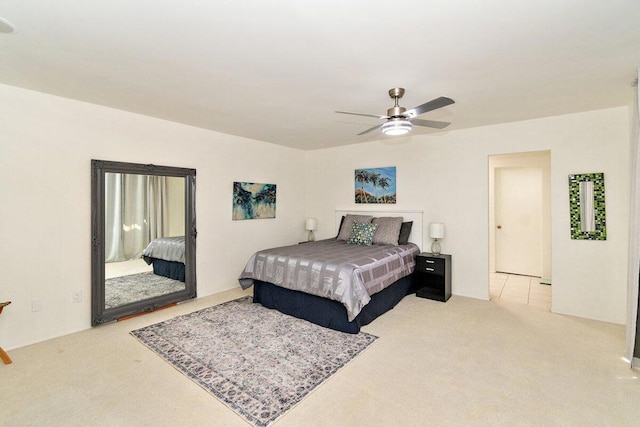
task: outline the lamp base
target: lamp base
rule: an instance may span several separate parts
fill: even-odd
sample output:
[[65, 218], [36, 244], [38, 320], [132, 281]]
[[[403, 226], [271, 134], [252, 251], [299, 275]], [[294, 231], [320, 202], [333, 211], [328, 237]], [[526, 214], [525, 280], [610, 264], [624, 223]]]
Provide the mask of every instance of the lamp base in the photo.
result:
[[308, 235], [308, 241], [315, 241], [315, 236], [312, 230], [309, 230]]
[[440, 255], [441, 251], [441, 247], [439, 243], [438, 239], [434, 239], [431, 246], [431, 251], [432, 255]]

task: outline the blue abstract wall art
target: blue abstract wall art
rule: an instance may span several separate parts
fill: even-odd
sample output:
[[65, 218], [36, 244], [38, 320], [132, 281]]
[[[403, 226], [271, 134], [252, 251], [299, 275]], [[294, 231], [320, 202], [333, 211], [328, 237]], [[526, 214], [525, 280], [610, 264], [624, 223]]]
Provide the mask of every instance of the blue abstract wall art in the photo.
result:
[[276, 214], [276, 184], [269, 184], [242, 182], [233, 182], [233, 210], [232, 219], [237, 220], [275, 218]]

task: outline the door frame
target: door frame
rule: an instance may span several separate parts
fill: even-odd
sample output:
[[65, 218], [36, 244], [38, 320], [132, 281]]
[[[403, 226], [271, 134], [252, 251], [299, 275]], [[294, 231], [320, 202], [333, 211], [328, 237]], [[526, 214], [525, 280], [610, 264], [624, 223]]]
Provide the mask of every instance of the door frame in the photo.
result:
[[489, 240], [489, 272], [495, 272], [496, 261], [495, 257], [496, 253], [495, 240], [496, 227], [495, 214], [495, 198], [494, 194], [495, 184], [495, 169], [505, 167], [540, 167], [542, 176], [542, 190], [543, 194], [542, 211], [542, 272], [541, 283], [551, 284], [551, 195], [550, 174], [551, 150], [542, 151], [498, 154], [488, 155], [489, 175], [489, 222], [488, 226]]

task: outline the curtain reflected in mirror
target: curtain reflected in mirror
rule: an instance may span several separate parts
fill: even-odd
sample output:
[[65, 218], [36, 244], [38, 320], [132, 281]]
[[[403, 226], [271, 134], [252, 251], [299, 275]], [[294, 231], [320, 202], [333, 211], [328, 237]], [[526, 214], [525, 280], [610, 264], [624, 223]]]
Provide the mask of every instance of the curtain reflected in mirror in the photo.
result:
[[149, 254], [153, 248], [150, 244], [158, 245], [173, 238], [176, 243], [178, 252], [172, 259], [163, 261], [184, 264], [184, 234], [185, 178], [176, 177], [115, 173], [105, 173], [105, 308], [111, 308], [154, 297], [184, 290], [184, 270], [177, 275], [166, 274], [156, 266], [155, 274], [153, 265], [161, 263], [161, 259], [151, 260], [149, 256], [143, 256], [146, 250]]
[[195, 252], [195, 241], [197, 234], [195, 223], [195, 169], [96, 160], [92, 160], [92, 322], [94, 326], [196, 297]]

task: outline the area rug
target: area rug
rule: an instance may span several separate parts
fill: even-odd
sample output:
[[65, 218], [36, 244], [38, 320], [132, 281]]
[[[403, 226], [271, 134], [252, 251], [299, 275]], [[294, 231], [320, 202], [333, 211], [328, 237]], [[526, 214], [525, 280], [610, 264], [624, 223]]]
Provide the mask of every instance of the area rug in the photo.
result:
[[141, 273], [111, 278], [105, 280], [105, 309], [116, 307], [142, 300], [179, 291], [185, 289], [185, 283], [162, 276], [156, 275], [152, 272]]
[[251, 296], [239, 299], [132, 331], [132, 335], [183, 373], [208, 391], [255, 426], [266, 426], [272, 423], [374, 342], [378, 337], [362, 332], [355, 335], [331, 330], [281, 313], [252, 302]]

